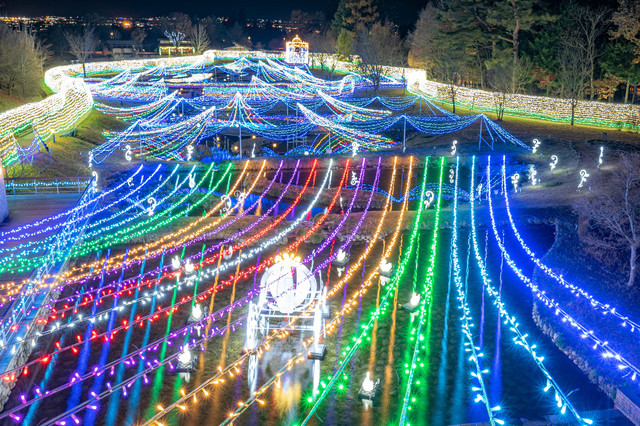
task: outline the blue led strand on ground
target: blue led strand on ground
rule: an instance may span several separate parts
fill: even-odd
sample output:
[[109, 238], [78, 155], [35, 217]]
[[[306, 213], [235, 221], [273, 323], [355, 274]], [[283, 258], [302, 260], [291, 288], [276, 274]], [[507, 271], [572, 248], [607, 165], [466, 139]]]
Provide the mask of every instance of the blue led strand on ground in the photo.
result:
[[[558, 275], [554, 271], [539, 260], [522, 238], [516, 226], [511, 212], [506, 181], [506, 167], [505, 158], [503, 155], [502, 176], [502, 189], [505, 199], [505, 205], [511, 228], [518, 241], [523, 249], [534, 263], [548, 276], [552, 278], [577, 297], [584, 297], [594, 309], [604, 316], [613, 316], [619, 319], [622, 327], [626, 330], [630, 330], [631, 333], [638, 332], [640, 335], [640, 324], [632, 320], [627, 316], [620, 313], [617, 309], [609, 304], [605, 304], [599, 301], [582, 288], [575, 284], [571, 283], [564, 279], [562, 275]], [[633, 335], [638, 338], [638, 334]]]
[[[473, 195], [470, 202], [471, 226], [471, 232], [475, 258], [483, 281], [485, 290], [492, 299], [494, 304], [497, 308], [500, 316], [513, 335], [513, 342], [526, 351], [546, 379], [546, 385], [543, 390], [546, 394], [551, 388], [555, 391], [554, 398], [559, 410], [561, 414], [568, 409], [577, 421], [582, 424], [592, 424], [592, 420], [581, 417], [577, 410], [549, 372], [543, 362], [545, 357], [539, 355], [536, 351], [536, 345], [532, 345], [527, 341], [528, 334], [524, 334], [520, 329], [517, 319], [507, 311], [505, 303], [503, 302], [499, 291], [492, 286], [487, 270], [486, 265], [482, 257], [478, 246], [475, 217], [475, 198]], [[474, 191], [475, 167], [475, 155], [472, 163], [470, 191]]]
[[[503, 255], [506, 262], [523, 283], [532, 290], [533, 295], [539, 300], [551, 311], [556, 315], [561, 317], [562, 322], [570, 325], [569, 329], [575, 332], [581, 339], [591, 342], [584, 347], [589, 347], [604, 359], [617, 364], [616, 369], [621, 373], [626, 373], [625, 378], [631, 375], [630, 382], [634, 383], [640, 373], [640, 368], [624, 357], [619, 351], [615, 350], [605, 338], [599, 337], [595, 332], [579, 322], [565, 310], [559, 302], [549, 297], [520, 270], [508, 253], [498, 234], [492, 203], [492, 198], [489, 193], [488, 200], [492, 226], [495, 239]], [[488, 157], [487, 164], [487, 172], [490, 176], [490, 157]]]

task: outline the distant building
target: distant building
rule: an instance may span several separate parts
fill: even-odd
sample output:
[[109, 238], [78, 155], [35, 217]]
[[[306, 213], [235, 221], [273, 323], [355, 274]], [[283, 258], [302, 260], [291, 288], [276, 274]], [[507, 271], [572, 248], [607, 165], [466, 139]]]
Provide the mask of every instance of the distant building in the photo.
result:
[[158, 52], [160, 56], [170, 56], [191, 55], [195, 54], [195, 50], [191, 42], [186, 40], [181, 42], [180, 46], [175, 46], [172, 42], [167, 39], [159, 39]]
[[105, 55], [110, 55], [114, 57], [132, 57], [136, 55], [136, 51], [135, 46], [133, 40], [106, 40], [106, 48], [102, 50]]
[[301, 40], [297, 34], [291, 41], [286, 42], [285, 62], [292, 64], [308, 64], [309, 56], [309, 44]]

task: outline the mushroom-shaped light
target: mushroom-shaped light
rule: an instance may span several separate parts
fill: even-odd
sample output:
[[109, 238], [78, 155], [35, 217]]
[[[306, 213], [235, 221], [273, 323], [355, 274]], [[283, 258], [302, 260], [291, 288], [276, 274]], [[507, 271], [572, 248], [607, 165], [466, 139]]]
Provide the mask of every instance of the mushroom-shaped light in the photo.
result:
[[417, 306], [420, 301], [420, 295], [414, 292], [412, 295], [412, 296], [409, 303], [412, 308]]
[[369, 392], [373, 391], [375, 385], [373, 381], [370, 377], [370, 373], [371, 372], [367, 371], [365, 378], [362, 384], [362, 388], [365, 392]]
[[393, 265], [391, 264], [393, 263], [388, 262], [387, 259], [383, 259], [379, 267], [382, 272], [387, 272], [387, 273], [391, 271]]
[[178, 256], [174, 256], [172, 259], [171, 263], [173, 270], [177, 270], [180, 268], [181, 264], [181, 262]]
[[195, 320], [199, 320], [201, 319], [203, 315], [203, 311], [201, 306], [199, 304], [195, 304], [192, 309], [191, 315]]
[[191, 261], [189, 260], [187, 260], [185, 264], [185, 271], [189, 274], [193, 273], [195, 269], [195, 268]]
[[185, 365], [190, 363], [191, 361], [191, 354], [189, 348], [185, 345], [184, 349], [183, 350], [178, 357], [178, 360], [180, 363]]

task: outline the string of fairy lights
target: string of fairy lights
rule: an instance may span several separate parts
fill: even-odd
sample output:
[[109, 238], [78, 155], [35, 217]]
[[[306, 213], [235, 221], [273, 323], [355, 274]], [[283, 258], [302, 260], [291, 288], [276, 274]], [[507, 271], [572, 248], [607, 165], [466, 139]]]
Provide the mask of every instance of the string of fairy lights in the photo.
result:
[[[504, 321], [508, 328], [514, 336], [513, 341], [516, 345], [524, 349], [529, 355], [546, 380], [546, 384], [543, 389], [545, 394], [549, 394], [549, 390], [553, 389], [554, 393], [554, 401], [561, 415], [564, 415], [568, 410], [580, 424], [592, 424], [593, 420], [581, 417], [574, 405], [572, 404], [567, 395], [544, 365], [544, 356], [540, 355], [537, 350], [537, 345], [529, 343], [528, 334], [521, 331], [521, 327], [516, 317], [508, 312], [506, 305], [502, 299], [500, 291], [494, 288], [491, 284], [491, 280], [487, 271], [487, 267], [478, 246], [478, 240], [476, 227], [475, 210], [475, 198], [471, 197], [470, 205], [471, 223], [471, 232], [474, 255], [482, 277], [483, 285], [488, 295], [492, 298], [493, 302], [498, 308], [499, 315]], [[475, 156], [472, 165], [471, 182], [470, 187], [473, 192], [475, 175], [473, 172], [475, 168]], [[502, 190], [506, 190], [505, 186]]]
[[[399, 149], [407, 130], [433, 135], [450, 134], [478, 124], [484, 143], [501, 142], [532, 149], [483, 114], [461, 117], [449, 113], [423, 95], [359, 97], [372, 81], [354, 72], [334, 80], [319, 79], [306, 67], [296, 67], [267, 56], [254, 60], [242, 57], [228, 63], [218, 63], [210, 52], [196, 59], [145, 60], [107, 63], [89, 67], [88, 79], [80, 79], [77, 67], [64, 67], [48, 74], [47, 84], [58, 89], [46, 110], [29, 107], [25, 120], [0, 128], [0, 156], [5, 166], [36, 149], [17, 147], [15, 137], [32, 129], [42, 141], [68, 130], [92, 108], [130, 123], [125, 131], [106, 131], [107, 142], [92, 151], [88, 160], [95, 177], [81, 203], [70, 210], [0, 234], [0, 274], [25, 274], [55, 261], [75, 263], [64, 272], [38, 273], [35, 278], [2, 284], [0, 306], [13, 312], [0, 320], [0, 351], [12, 355], [26, 346], [38, 349], [38, 354], [1, 372], [0, 381], [13, 385], [19, 380], [32, 382], [0, 417], [24, 424], [36, 422], [38, 407], [69, 395], [67, 405], [41, 421], [47, 424], [93, 424], [97, 415], [127, 397], [134, 408], [128, 418], [149, 424], [172, 423], [175, 410], [196, 416], [198, 403], [249, 372], [252, 355], [261, 361], [278, 340], [291, 338], [297, 323], [312, 316], [319, 302], [310, 303], [302, 313], [269, 330], [257, 346], [226, 362], [226, 342], [247, 324], [249, 305], [262, 297], [258, 276], [283, 258], [298, 259], [316, 276], [327, 275], [326, 301], [343, 292], [343, 306], [327, 318], [320, 331], [322, 338], [308, 337], [252, 393], [236, 392], [222, 424], [234, 422], [252, 406], [267, 406], [267, 391], [282, 386], [283, 375], [305, 362], [316, 343], [340, 342], [335, 365], [299, 400], [301, 424], [309, 423], [328, 398], [342, 398], [355, 381], [353, 359], [365, 345], [375, 357], [377, 326], [385, 322], [412, 258], [416, 265], [410, 303], [412, 321], [407, 324], [406, 354], [397, 407], [399, 424], [421, 423], [419, 407], [427, 396], [422, 384], [429, 380], [429, 344], [437, 252], [447, 249], [439, 239], [441, 203], [452, 200], [451, 273], [458, 297], [459, 322], [470, 379], [466, 392], [485, 407], [490, 424], [505, 424], [508, 414], [487, 395], [483, 349], [479, 346], [467, 290], [463, 285], [458, 246], [459, 201], [470, 202], [472, 244], [484, 289], [513, 335], [513, 342], [524, 350], [546, 382], [543, 392], [554, 399], [558, 413], [585, 425], [593, 423], [581, 415], [545, 365], [539, 349], [528, 340], [491, 281], [477, 244], [474, 200], [485, 195], [500, 255], [536, 298], [618, 371], [623, 381], [634, 382], [640, 370], [609, 334], [573, 314], [568, 302], [553, 299], [523, 272], [498, 234], [491, 197], [494, 184], [499, 180], [512, 232], [529, 259], [562, 288], [587, 301], [600, 316], [614, 319], [634, 337], [639, 323], [552, 270], [534, 254], [519, 233], [509, 206], [505, 158], [500, 179], [492, 177], [490, 159], [487, 164], [487, 184], [475, 189], [475, 156], [471, 168], [470, 192], [459, 189], [460, 161], [457, 140], [451, 149], [457, 163], [447, 169], [443, 156], [438, 160], [439, 182], [428, 183], [428, 157], [418, 186], [413, 157], [399, 171], [398, 160], [357, 158], [363, 152]], [[242, 167], [213, 160], [209, 166], [173, 165], [136, 166], [108, 188], [100, 188], [100, 168], [108, 159], [131, 164], [136, 156], [141, 160], [192, 161], [196, 145], [238, 134], [238, 147], [232, 158], [248, 157], [241, 143], [253, 149]], [[218, 363], [214, 370], [199, 370], [195, 385], [176, 378], [173, 395], [158, 396], [166, 370], [175, 375], [200, 347], [199, 364]], [[354, 245], [368, 220], [378, 223], [357, 257], [328, 285], [337, 258], [358, 252]], [[433, 205], [434, 213], [428, 260], [419, 262], [419, 241], [426, 210]], [[261, 158], [276, 153], [266, 148], [256, 151], [256, 138], [295, 144], [287, 153], [301, 159]], [[207, 346], [223, 344], [223, 358], [210, 361]], [[78, 240], [53, 255], [63, 233]], [[404, 229], [409, 203], [416, 204], [413, 226]], [[403, 87], [400, 78], [383, 78], [382, 88]], [[376, 194], [386, 201], [375, 218], [371, 208]], [[391, 168], [388, 191], [379, 185], [384, 168]], [[340, 153], [350, 158], [303, 158], [310, 155]], [[51, 374], [68, 370], [73, 369], [67, 380], [51, 380]], [[366, 297], [377, 282], [379, 290], [373, 306]], [[357, 313], [355, 330], [341, 329]], [[139, 410], [140, 394], [148, 405], [146, 415]], [[35, 304], [21, 300], [25, 295], [46, 302]], [[366, 265], [379, 251], [381, 255], [378, 265]], [[118, 419], [118, 409], [109, 409], [108, 419]], [[416, 283], [419, 268], [424, 269], [422, 285]], [[144, 338], [133, 346], [132, 339], [143, 331]], [[336, 186], [332, 182], [334, 169], [340, 171]], [[366, 381], [377, 373], [369, 367]], [[393, 203], [402, 205], [391, 215]]]
[[[525, 285], [530, 288], [534, 296], [553, 314], [561, 318], [562, 323], [567, 325], [566, 329], [574, 333], [585, 343], [583, 347], [598, 354], [601, 358], [614, 365], [618, 373], [623, 375], [624, 380], [631, 383], [636, 382], [637, 377], [640, 372], [640, 368], [631, 360], [614, 347], [613, 339], [608, 336], [604, 337], [594, 329], [592, 325], [587, 325], [570, 313], [570, 308], [564, 303], [551, 297], [528, 277], [510, 256], [498, 233], [493, 208], [492, 198], [489, 193], [488, 199], [493, 233], [498, 246], [506, 262], [512, 270]], [[490, 155], [487, 159], [487, 176], [491, 174], [490, 161]]]

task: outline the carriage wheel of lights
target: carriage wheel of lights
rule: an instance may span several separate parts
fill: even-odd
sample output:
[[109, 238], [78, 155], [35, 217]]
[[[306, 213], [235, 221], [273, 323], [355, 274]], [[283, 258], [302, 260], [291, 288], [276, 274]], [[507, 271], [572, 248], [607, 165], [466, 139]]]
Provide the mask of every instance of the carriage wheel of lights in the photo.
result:
[[[314, 390], [319, 382], [320, 364], [326, 353], [326, 346], [320, 343], [320, 332], [325, 329], [326, 306], [326, 289], [322, 284], [322, 279], [319, 272], [319, 281], [301, 261], [300, 257], [287, 253], [276, 256], [274, 264], [266, 270], [261, 279], [261, 290], [257, 303], [251, 302], [249, 306], [246, 337], [244, 351], [251, 351], [258, 347], [264, 337], [269, 335], [270, 330], [279, 328], [284, 321], [289, 321], [296, 316], [296, 320], [290, 330], [302, 332], [301, 339], [305, 332], [312, 332], [315, 342], [309, 353], [309, 358], [314, 360], [313, 370]], [[252, 393], [255, 391], [257, 383], [258, 361], [258, 354], [252, 353], [249, 360], [248, 382]], [[308, 316], [309, 308], [314, 302], [316, 306], [312, 308], [313, 316]], [[261, 338], [257, 337], [260, 332]]]

